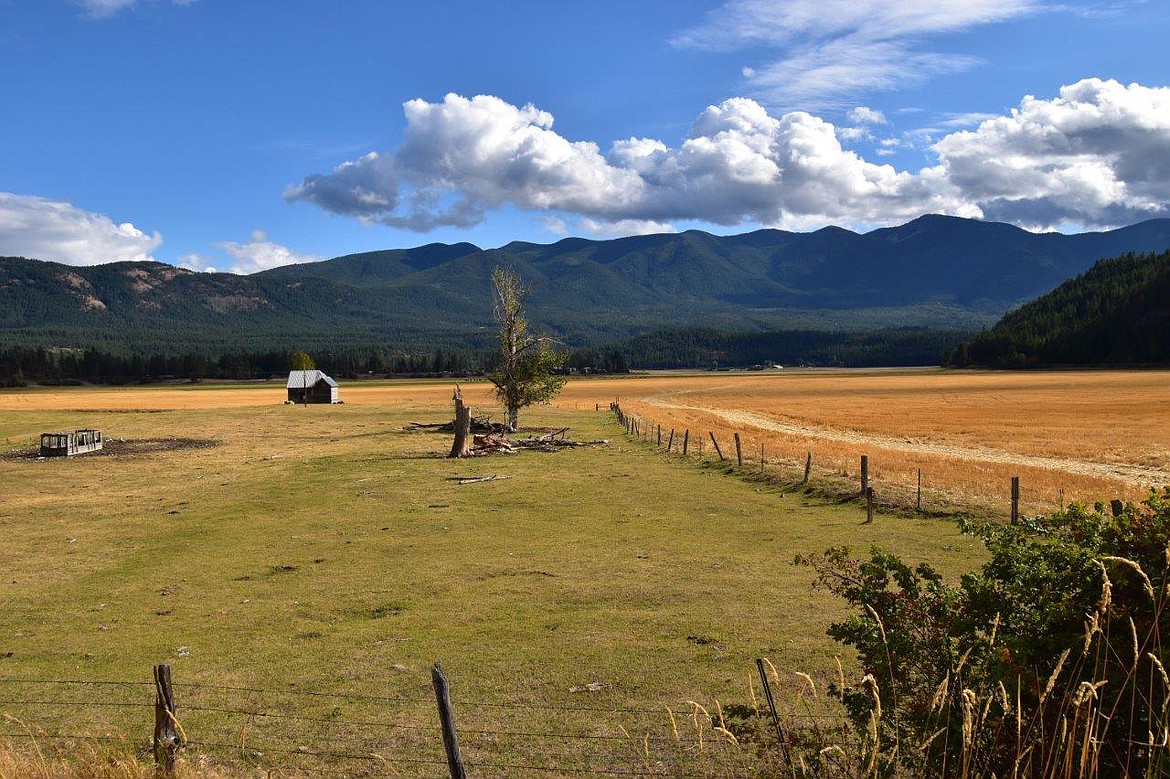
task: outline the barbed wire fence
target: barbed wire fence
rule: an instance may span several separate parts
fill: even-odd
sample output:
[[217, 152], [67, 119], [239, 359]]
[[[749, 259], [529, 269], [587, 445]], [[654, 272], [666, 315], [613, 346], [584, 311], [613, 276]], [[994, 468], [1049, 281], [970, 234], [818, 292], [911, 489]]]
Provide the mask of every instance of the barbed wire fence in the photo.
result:
[[[155, 681], [0, 677], [0, 741], [54, 745], [59, 754], [86, 743], [115, 745], [156, 762], [164, 776], [174, 770], [177, 759], [196, 764], [263, 768], [273, 776], [525, 777], [570, 776], [653, 777], [724, 777], [753, 775], [770, 760], [788, 759], [787, 744], [793, 730], [810, 725], [826, 730], [844, 726], [843, 722], [817, 713], [777, 712], [769, 690], [757, 703], [754, 685], [750, 690], [751, 706], [683, 701], [670, 706], [564, 705], [530, 702], [478, 700], [449, 695], [441, 663], [432, 668], [434, 696], [387, 695], [170, 681], [170, 665], [154, 666]], [[760, 664], [760, 680], [767, 691], [767, 678]]]
[[[617, 401], [609, 403], [609, 409], [630, 437], [651, 444], [667, 453], [704, 462], [712, 458], [746, 478], [775, 479], [808, 486], [816, 472], [824, 486], [831, 482], [829, 489], [837, 498], [856, 498], [866, 509], [867, 522], [872, 522], [875, 509], [880, 503], [886, 508], [898, 511], [910, 510], [927, 516], [933, 512], [948, 516], [955, 508], [942, 492], [924, 486], [924, 468], [916, 466], [909, 486], [886, 481], [882, 484], [880, 494], [875, 488], [869, 455], [859, 455], [855, 466], [837, 457], [828, 465], [815, 460], [813, 449], [808, 449], [802, 463], [773, 453], [769, 459], [763, 440], [751, 440], [739, 432], [732, 432], [732, 441], [720, 441], [712, 430], [693, 431], [686, 427], [676, 429], [624, 411]], [[1020, 517], [1021, 481], [1018, 475], [1010, 478], [1010, 516], [1014, 524]], [[854, 492], [848, 485], [851, 480], [858, 486]], [[1063, 493], [1059, 507], [1064, 508]], [[600, 411], [600, 403], [594, 409]]]

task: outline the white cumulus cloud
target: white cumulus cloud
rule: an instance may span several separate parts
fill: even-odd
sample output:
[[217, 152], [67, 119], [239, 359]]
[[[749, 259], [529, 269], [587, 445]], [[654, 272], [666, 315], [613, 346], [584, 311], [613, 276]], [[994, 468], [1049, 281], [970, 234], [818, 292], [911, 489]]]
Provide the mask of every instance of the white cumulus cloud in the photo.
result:
[[674, 37], [673, 43], [681, 47], [723, 51], [761, 48], [772, 53], [761, 62], [746, 65], [742, 73], [756, 95], [770, 104], [809, 109], [835, 105], [864, 90], [892, 89], [919, 82], [938, 74], [968, 69], [979, 62], [974, 57], [921, 49], [924, 38], [1006, 20], [1045, 8], [1040, 0], [800, 0], [730, 0], [709, 13], [703, 23]]
[[[228, 254], [235, 262], [228, 272], [236, 274], [247, 274], [291, 264], [321, 261], [325, 257], [297, 252], [284, 246], [269, 241], [264, 230], [255, 230], [248, 242], [220, 242], [215, 245]], [[185, 258], [196, 265], [187, 264], [193, 269], [214, 272], [214, 268], [205, 266], [201, 269], [197, 265], [203, 259], [195, 255], [189, 255]]]
[[735, 98], [710, 107], [696, 118], [686, 139], [677, 149], [655, 139], [633, 138], [616, 142], [604, 155], [596, 142], [567, 140], [552, 129], [553, 116], [532, 106], [517, 107], [491, 96], [464, 97], [450, 94], [440, 104], [416, 100], [406, 103], [407, 126], [401, 146], [393, 152], [370, 154], [337, 167], [331, 174], [313, 174], [285, 191], [286, 199], [310, 201], [332, 212], [422, 232], [441, 226], [465, 227], [479, 223], [488, 211], [509, 204], [528, 210], [568, 213], [589, 220], [581, 226], [599, 235], [613, 232], [605, 223], [638, 232], [670, 228], [670, 220], [693, 219], [729, 226], [750, 222], [775, 225], [802, 225], [817, 221], [912, 217], [924, 207], [947, 212], [965, 212], [963, 205], [925, 190], [914, 177], [867, 161], [842, 147], [831, 123], [799, 111], [776, 118], [751, 99]]
[[969, 199], [979, 204], [986, 217], [1042, 228], [1068, 221], [1090, 226], [1109, 226], [1170, 214], [1170, 88], [1154, 88], [1097, 79], [1087, 79], [1062, 88], [1057, 98], [1049, 100], [1028, 96], [1009, 115], [983, 121], [975, 130], [954, 132], [932, 146], [939, 156], [943, 175]]
[[129, 222], [116, 223], [107, 216], [83, 210], [67, 202], [40, 197], [0, 192], [0, 255], [56, 261], [72, 265], [91, 265], [121, 260], [152, 260], [151, 252], [163, 242], [159, 233], [147, 234]]
[[[732, 98], [699, 113], [680, 145], [639, 137], [616, 141], [604, 153], [596, 142], [567, 140], [553, 130], [553, 116], [533, 106], [516, 107], [496, 97], [447, 95], [441, 103], [407, 102], [405, 139], [396, 150], [365, 155], [326, 174], [314, 174], [286, 190], [286, 199], [309, 201], [331, 212], [417, 231], [478, 224], [489, 211], [508, 205], [541, 213], [565, 230], [567, 217], [588, 233], [607, 235], [670, 230], [675, 221], [688, 220], [730, 226], [752, 223], [798, 230], [830, 223], [864, 226], [897, 223], [928, 212], [1004, 220], [1038, 228], [1070, 223], [1099, 228], [1166, 214], [1170, 191], [1170, 89], [1088, 79], [1063, 88], [1054, 100], [1027, 97], [1010, 114], [985, 121], [973, 130], [950, 133], [933, 144], [936, 163], [914, 172], [871, 161], [842, 145], [885, 119], [878, 111], [854, 110], [861, 127], [841, 128], [807, 112], [795, 111], [776, 116], [751, 98]], [[898, 148], [897, 138], [880, 142], [878, 158]]]

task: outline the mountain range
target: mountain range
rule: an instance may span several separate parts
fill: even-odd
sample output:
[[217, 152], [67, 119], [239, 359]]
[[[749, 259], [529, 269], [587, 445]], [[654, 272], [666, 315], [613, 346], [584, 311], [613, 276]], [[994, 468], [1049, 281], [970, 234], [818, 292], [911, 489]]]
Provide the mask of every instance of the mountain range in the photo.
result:
[[805, 234], [767, 229], [731, 237], [696, 231], [605, 240], [570, 238], [546, 245], [518, 241], [491, 250], [460, 242], [354, 254], [320, 262], [285, 266], [249, 275], [198, 273], [151, 261], [75, 267], [26, 258], [0, 258], [0, 343], [54, 347], [92, 347], [137, 353], [328, 348], [380, 344], [413, 348], [460, 345], [478, 348], [492, 343], [490, 272], [499, 265], [514, 269], [532, 289], [527, 311], [534, 325], [576, 346], [613, 342], [653, 330], [699, 327], [744, 333], [784, 329], [857, 331], [896, 327], [977, 329], [990, 325], [1008, 310], [1049, 291], [1107, 256], [1170, 250], [1170, 219], [1152, 220], [1116, 230], [1083, 234], [1033, 233], [1005, 224], [928, 214], [903, 225], [861, 234], [833, 226]]

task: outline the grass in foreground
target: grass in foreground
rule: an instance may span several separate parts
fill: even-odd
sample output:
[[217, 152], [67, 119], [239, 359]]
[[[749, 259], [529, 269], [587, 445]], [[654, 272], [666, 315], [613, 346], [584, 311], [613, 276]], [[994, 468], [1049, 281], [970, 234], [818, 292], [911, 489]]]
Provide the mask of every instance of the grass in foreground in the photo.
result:
[[[446, 664], [468, 761], [484, 776], [500, 765], [570, 768], [719, 765], [717, 737], [698, 755], [693, 739], [674, 742], [668, 706], [679, 721], [689, 721], [692, 700], [714, 712], [716, 701], [743, 701], [756, 656], [769, 656], [794, 689], [804, 683], [790, 672], [833, 668], [837, 650], [823, 632], [844, 607], [810, 588], [812, 573], [790, 565], [795, 554], [841, 544], [888, 547], [910, 559], [926, 559], [952, 575], [975, 565], [975, 545], [944, 522], [883, 515], [867, 527], [856, 505], [827, 505], [657, 455], [644, 443], [627, 441], [609, 414], [553, 408], [529, 412], [523, 424], [570, 428], [577, 440], [612, 439], [609, 447], [460, 461], [445, 461], [446, 435], [407, 431], [408, 421], [448, 419], [449, 386], [390, 405], [351, 402], [341, 407], [286, 407], [271, 389], [255, 389], [254, 405], [239, 404], [239, 390], [227, 390], [225, 408], [151, 409], [150, 390], [128, 390], [122, 408], [72, 389], [67, 410], [0, 411], [0, 435], [24, 447], [42, 430], [97, 426], [111, 438], [181, 437], [216, 441], [217, 447], [68, 461], [0, 460], [3, 597], [0, 601], [0, 678], [129, 682], [103, 686], [0, 683], [0, 710], [30, 724], [45, 739], [116, 733], [144, 743], [152, 726], [150, 666], [172, 663], [182, 724], [206, 755], [240, 766], [326, 765], [341, 776], [397, 770], [402, 775], [436, 775], [443, 761], [428, 670], [436, 658]], [[459, 486], [452, 477], [492, 475], [507, 479]], [[550, 770], [515, 770], [509, 776], [548, 776]]]

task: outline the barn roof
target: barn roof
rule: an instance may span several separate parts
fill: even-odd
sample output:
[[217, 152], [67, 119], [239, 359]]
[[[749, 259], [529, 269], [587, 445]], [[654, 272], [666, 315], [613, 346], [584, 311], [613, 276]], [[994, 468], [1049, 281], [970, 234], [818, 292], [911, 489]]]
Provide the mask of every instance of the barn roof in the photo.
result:
[[287, 389], [299, 389], [305, 387], [312, 387], [322, 380], [332, 387], [338, 387], [337, 382], [333, 379], [319, 370], [294, 370], [290, 372], [286, 386]]

